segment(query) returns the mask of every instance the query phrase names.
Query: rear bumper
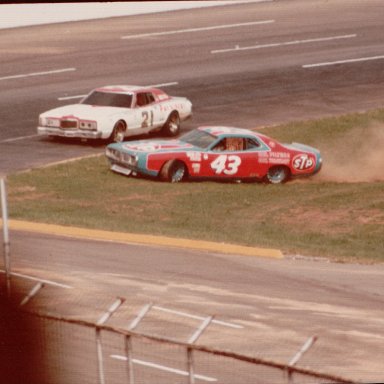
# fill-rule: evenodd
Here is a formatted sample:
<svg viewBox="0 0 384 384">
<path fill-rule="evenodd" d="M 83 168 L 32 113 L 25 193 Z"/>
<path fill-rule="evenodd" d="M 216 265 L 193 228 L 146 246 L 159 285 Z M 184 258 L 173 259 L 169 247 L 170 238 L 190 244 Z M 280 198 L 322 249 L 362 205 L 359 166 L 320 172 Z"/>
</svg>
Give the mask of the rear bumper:
<svg viewBox="0 0 384 384">
<path fill-rule="evenodd" d="M 37 127 L 37 131 L 38 135 L 51 136 L 55 136 L 73 138 L 97 139 L 101 138 L 103 134 L 99 131 L 89 131 L 77 129 L 65 129 L 45 127 L 39 127 L 41 126 Z"/>
</svg>

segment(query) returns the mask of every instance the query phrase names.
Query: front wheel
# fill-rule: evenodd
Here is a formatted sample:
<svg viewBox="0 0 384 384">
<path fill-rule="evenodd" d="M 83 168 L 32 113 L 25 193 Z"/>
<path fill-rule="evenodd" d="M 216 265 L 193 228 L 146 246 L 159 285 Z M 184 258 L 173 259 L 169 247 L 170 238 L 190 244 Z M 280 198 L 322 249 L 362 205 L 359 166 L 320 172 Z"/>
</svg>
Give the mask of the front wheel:
<svg viewBox="0 0 384 384">
<path fill-rule="evenodd" d="M 167 136 L 175 136 L 179 134 L 180 130 L 180 119 L 179 114 L 175 111 L 173 112 L 172 112 L 168 118 L 168 119 L 164 126 L 163 125 L 162 133 Z"/>
<path fill-rule="evenodd" d="M 173 182 L 171 183 L 181 182 L 184 178 L 186 175 L 186 167 L 184 163 L 180 161 L 176 160 L 170 160 L 165 163 L 160 172 L 160 179 L 164 181 Z"/>
<path fill-rule="evenodd" d="M 126 128 L 125 123 L 122 121 L 118 121 L 115 125 L 112 132 L 110 137 L 109 138 L 109 142 L 113 143 L 118 143 L 124 141 Z"/>
<path fill-rule="evenodd" d="M 274 166 L 269 169 L 266 178 L 267 181 L 272 184 L 278 184 L 286 182 L 289 178 L 290 177 L 290 173 L 288 168 L 284 166 Z"/>
</svg>

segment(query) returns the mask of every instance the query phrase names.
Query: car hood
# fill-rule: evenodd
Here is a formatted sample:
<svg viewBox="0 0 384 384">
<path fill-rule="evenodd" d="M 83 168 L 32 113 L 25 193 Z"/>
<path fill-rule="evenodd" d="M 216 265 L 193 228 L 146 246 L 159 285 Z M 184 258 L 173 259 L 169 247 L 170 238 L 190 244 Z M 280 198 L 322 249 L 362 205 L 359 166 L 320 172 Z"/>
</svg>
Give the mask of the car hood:
<svg viewBox="0 0 384 384">
<path fill-rule="evenodd" d="M 105 117 L 126 109 L 124 108 L 113 107 L 97 106 L 90 105 L 84 104 L 73 104 L 70 105 L 59 107 L 45 112 L 40 115 L 42 117 L 55 117 L 59 118 L 68 117 L 73 117 L 88 120 L 95 120 L 95 119 Z"/>
<path fill-rule="evenodd" d="M 108 145 L 108 148 L 112 148 L 117 149 L 121 151 L 138 154 L 140 153 L 145 154 L 157 152 L 162 152 L 160 153 L 169 152 L 189 151 L 194 150 L 202 150 L 197 148 L 192 145 L 180 140 L 173 140 L 143 140 L 126 142 L 120 143 L 116 143 Z"/>
</svg>

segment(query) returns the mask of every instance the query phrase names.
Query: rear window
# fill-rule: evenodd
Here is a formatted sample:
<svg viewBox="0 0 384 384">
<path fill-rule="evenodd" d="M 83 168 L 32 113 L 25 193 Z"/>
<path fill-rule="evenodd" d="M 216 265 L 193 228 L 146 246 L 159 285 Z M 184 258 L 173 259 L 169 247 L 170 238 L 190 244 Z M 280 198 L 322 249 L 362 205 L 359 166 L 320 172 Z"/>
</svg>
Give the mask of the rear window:
<svg viewBox="0 0 384 384">
<path fill-rule="evenodd" d="M 123 94 L 108 92 L 94 91 L 80 102 L 83 104 L 101 106 L 119 107 L 123 108 L 131 108 L 132 100 L 132 95 L 127 94 Z"/>
</svg>

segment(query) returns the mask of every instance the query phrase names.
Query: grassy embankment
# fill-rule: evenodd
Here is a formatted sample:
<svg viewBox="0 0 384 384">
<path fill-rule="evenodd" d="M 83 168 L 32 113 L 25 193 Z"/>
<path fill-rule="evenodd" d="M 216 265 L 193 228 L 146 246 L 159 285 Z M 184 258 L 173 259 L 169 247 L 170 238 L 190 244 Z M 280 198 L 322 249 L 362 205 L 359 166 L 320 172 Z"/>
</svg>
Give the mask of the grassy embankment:
<svg viewBox="0 0 384 384">
<path fill-rule="evenodd" d="M 290 182 L 284 185 L 239 184 L 208 182 L 171 184 L 141 179 L 127 178 L 111 172 L 104 156 L 85 159 L 9 176 L 8 180 L 9 218 L 126 232 L 154 234 L 274 248 L 279 248 L 285 253 L 328 257 L 340 260 L 384 261 L 384 110 L 292 124 L 263 129 L 264 133 L 283 142 L 296 141 L 315 146 L 321 150 L 324 158 L 323 170 L 313 178 Z"/>
</svg>

